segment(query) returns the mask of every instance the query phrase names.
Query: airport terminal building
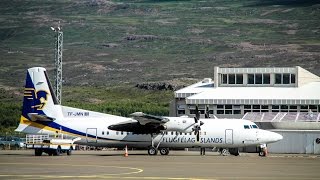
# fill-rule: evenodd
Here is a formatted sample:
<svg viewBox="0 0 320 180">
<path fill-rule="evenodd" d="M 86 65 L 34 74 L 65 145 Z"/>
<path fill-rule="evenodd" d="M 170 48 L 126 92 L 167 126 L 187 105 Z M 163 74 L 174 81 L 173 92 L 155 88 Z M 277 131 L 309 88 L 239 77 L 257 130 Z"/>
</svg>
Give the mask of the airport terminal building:
<svg viewBox="0 0 320 180">
<path fill-rule="evenodd" d="M 202 115 L 207 111 L 212 115 L 216 115 L 217 117 L 242 118 L 248 112 L 307 112 L 311 111 L 315 113 L 320 112 L 320 78 L 308 71 L 298 66 L 289 68 L 223 68 L 215 67 L 213 80 L 209 77 L 199 82 L 182 89 L 175 91 L 175 96 L 173 116 L 191 115 L 195 115 L 195 107 L 197 104 Z"/>
<path fill-rule="evenodd" d="M 241 118 L 250 120 L 256 122 L 262 129 L 273 129 L 285 137 L 281 142 L 276 143 L 277 146 L 271 146 L 270 150 L 279 153 L 320 153 L 320 140 L 318 144 L 315 139 L 320 138 L 320 77 L 298 66 L 294 67 L 277 67 L 255 68 L 226 68 L 214 67 L 214 78 L 206 78 L 201 81 L 179 90 L 175 91 L 171 111 L 171 116 L 195 116 L 195 110 L 197 105 L 203 119 L 207 113 L 211 119 L 215 117 L 222 118 Z"/>
</svg>

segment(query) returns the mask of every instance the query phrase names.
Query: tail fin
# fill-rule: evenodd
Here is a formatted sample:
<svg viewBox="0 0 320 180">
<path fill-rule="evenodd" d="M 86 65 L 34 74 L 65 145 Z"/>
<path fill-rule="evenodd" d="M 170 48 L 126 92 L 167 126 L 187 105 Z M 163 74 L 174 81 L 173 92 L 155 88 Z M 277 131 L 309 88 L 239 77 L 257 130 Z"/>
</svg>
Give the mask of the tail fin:
<svg viewBox="0 0 320 180">
<path fill-rule="evenodd" d="M 26 79 L 24 93 L 23 106 L 20 124 L 24 121 L 53 121 L 57 114 L 55 105 L 57 105 L 57 100 L 55 96 L 51 85 L 46 72 L 46 69 L 41 67 L 34 67 L 27 70 L 27 74 Z M 20 131 L 19 129 L 20 125 L 15 131 Z"/>
</svg>

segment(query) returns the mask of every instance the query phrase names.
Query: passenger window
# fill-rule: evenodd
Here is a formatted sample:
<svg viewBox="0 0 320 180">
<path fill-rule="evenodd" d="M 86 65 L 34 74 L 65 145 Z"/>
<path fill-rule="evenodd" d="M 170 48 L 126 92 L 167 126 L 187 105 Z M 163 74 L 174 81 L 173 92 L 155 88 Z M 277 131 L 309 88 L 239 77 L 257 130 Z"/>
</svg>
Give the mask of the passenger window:
<svg viewBox="0 0 320 180">
<path fill-rule="evenodd" d="M 121 135 L 123 135 L 123 131 L 121 131 Z"/>
<path fill-rule="evenodd" d="M 174 132 L 172 130 L 171 135 L 174 135 Z"/>
<path fill-rule="evenodd" d="M 109 135 L 109 131 L 108 130 L 106 134 Z"/>
<path fill-rule="evenodd" d="M 244 129 L 250 129 L 248 125 L 244 125 Z"/>
<path fill-rule="evenodd" d="M 116 131 L 116 135 L 120 134 L 118 133 L 120 132 Z"/>
<path fill-rule="evenodd" d="M 104 131 L 102 131 L 102 135 L 104 135 Z"/>
<path fill-rule="evenodd" d="M 252 125 L 253 128 L 258 129 L 257 125 Z"/>
</svg>

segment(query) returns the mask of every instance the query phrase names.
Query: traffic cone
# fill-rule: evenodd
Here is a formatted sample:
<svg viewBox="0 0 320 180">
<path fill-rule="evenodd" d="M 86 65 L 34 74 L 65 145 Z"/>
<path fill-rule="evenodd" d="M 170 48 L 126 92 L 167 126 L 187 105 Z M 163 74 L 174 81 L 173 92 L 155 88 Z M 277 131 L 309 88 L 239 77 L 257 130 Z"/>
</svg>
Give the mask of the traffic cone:
<svg viewBox="0 0 320 180">
<path fill-rule="evenodd" d="M 127 146 L 126 144 L 124 157 L 128 157 L 128 151 Z"/>
</svg>

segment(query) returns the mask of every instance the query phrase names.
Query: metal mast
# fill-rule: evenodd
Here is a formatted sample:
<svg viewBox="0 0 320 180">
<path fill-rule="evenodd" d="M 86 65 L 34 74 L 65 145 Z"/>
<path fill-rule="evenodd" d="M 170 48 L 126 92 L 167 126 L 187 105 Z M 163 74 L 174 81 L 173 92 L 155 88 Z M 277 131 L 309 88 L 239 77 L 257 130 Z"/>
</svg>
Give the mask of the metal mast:
<svg viewBox="0 0 320 180">
<path fill-rule="evenodd" d="M 55 32 L 55 46 L 54 59 L 55 67 L 54 72 L 55 76 L 54 83 L 54 91 L 59 105 L 60 104 L 61 104 L 62 85 L 62 60 L 63 42 L 63 33 L 59 22 L 59 26 L 55 28 L 53 27 L 50 28 Z"/>
</svg>

